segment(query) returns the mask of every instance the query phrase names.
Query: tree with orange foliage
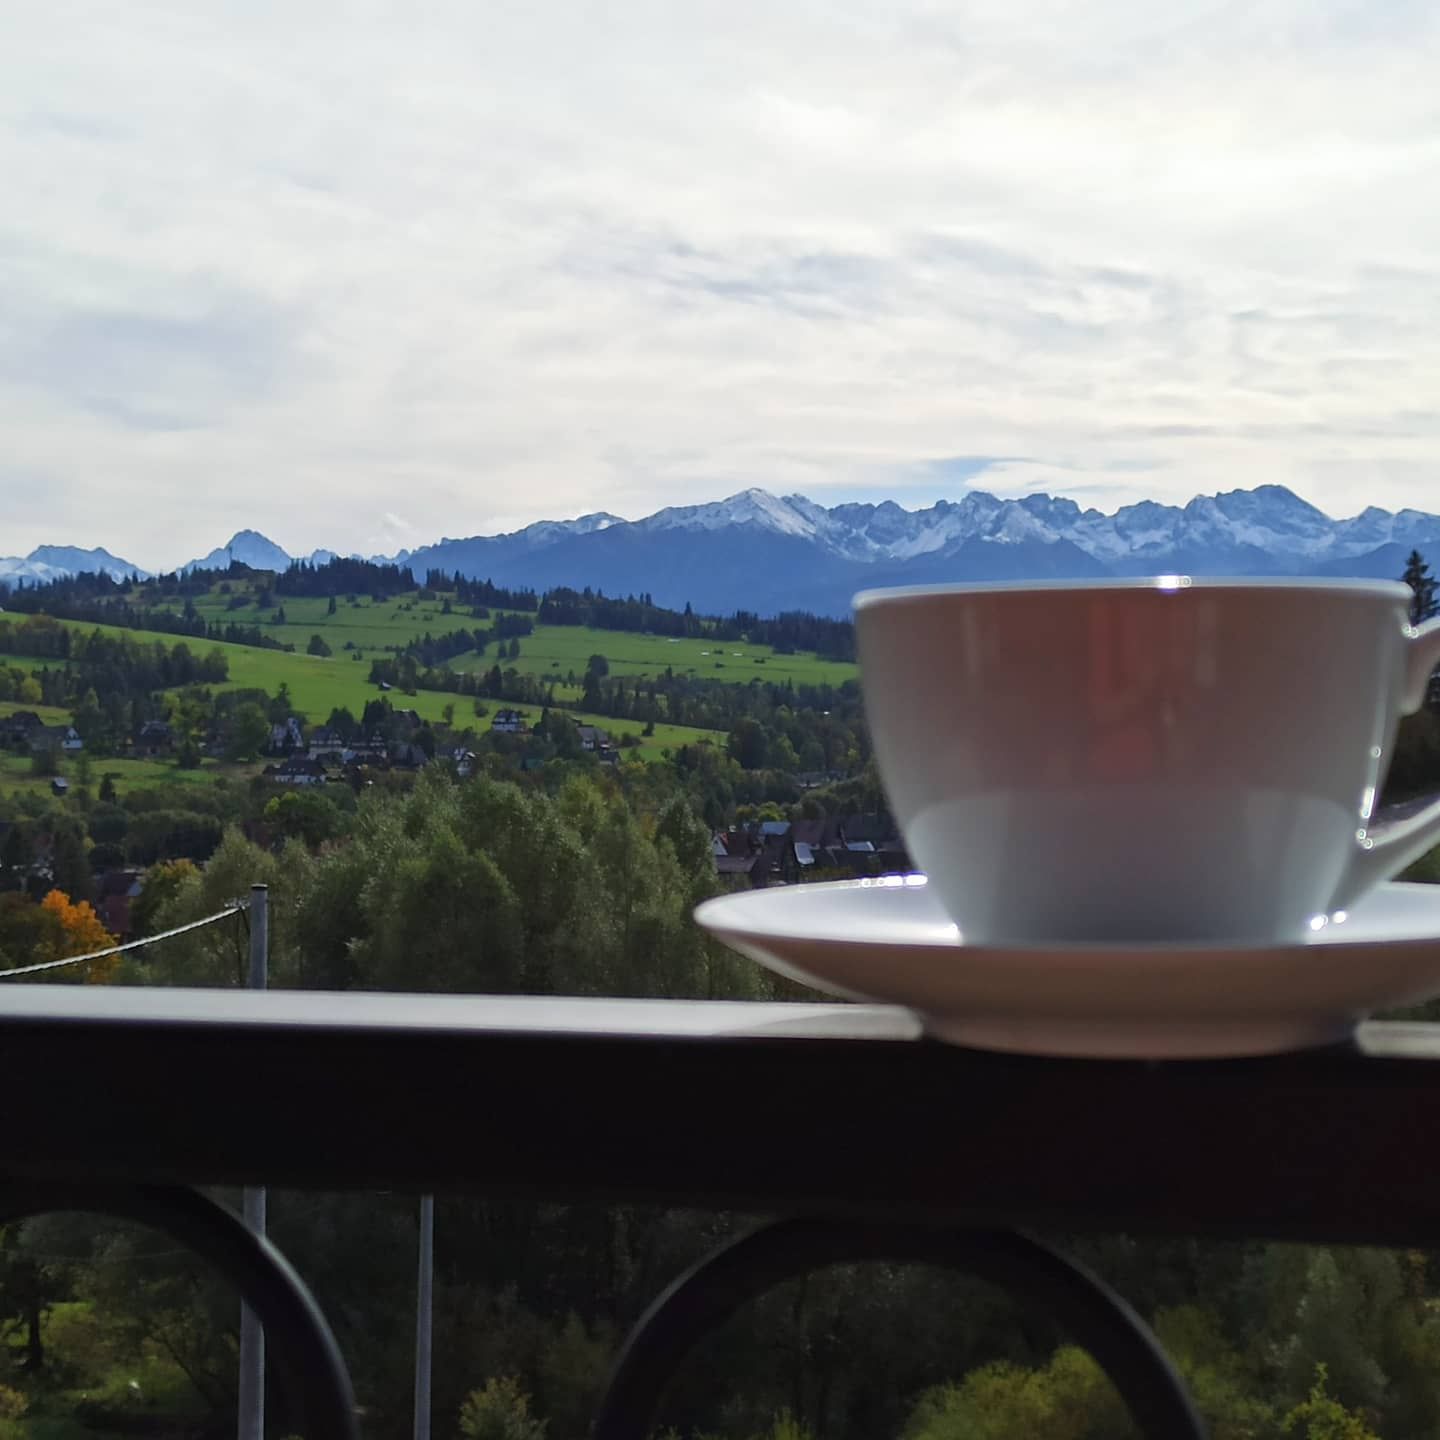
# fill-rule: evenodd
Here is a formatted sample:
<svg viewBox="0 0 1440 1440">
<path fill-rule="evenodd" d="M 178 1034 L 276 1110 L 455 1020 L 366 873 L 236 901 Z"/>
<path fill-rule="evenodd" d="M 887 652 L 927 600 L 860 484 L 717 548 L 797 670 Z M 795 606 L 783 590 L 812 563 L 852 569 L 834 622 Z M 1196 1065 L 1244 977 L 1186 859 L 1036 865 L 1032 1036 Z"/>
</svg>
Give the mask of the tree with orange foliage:
<svg viewBox="0 0 1440 1440">
<path fill-rule="evenodd" d="M 57 889 L 49 892 L 41 903 L 41 908 L 56 921 L 58 932 L 46 948 L 55 946 L 55 954 L 36 958 L 56 959 L 104 949 L 117 943 L 116 938 L 105 927 L 88 901 L 72 902 L 64 892 Z M 105 983 L 112 977 L 119 964 L 118 955 L 91 962 L 85 967 L 84 979 L 88 983 Z"/>
</svg>

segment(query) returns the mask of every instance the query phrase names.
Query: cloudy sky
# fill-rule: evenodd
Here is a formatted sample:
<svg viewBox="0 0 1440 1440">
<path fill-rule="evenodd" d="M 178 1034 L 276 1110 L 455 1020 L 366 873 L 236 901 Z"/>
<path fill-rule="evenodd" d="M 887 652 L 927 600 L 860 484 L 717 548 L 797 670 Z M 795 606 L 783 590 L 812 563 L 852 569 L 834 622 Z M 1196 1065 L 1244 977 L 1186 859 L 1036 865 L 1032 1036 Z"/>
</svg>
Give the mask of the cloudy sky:
<svg viewBox="0 0 1440 1440">
<path fill-rule="evenodd" d="M 176 564 L 252 524 L 289 548 L 383 549 L 605 508 L 632 516 L 757 485 L 825 500 L 1053 491 L 1102 507 L 1279 480 L 1336 515 L 1369 505 L 1440 509 L 1440 14 L 1431 0 L 1174 0 L 979 0 L 970 4 L 527 0 L 419 4 L 49 0 L 11 14 L 0 63 L 0 555 L 45 541 L 102 544 L 145 565 Z"/>
</svg>

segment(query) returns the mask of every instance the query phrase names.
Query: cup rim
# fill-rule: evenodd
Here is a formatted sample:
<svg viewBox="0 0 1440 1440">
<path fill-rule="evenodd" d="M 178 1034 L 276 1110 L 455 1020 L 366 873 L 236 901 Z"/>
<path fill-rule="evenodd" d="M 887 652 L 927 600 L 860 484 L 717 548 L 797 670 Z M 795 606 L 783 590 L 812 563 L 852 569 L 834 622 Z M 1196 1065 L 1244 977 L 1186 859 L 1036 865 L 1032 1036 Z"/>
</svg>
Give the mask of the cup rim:
<svg viewBox="0 0 1440 1440">
<path fill-rule="evenodd" d="M 1273 576 L 1265 577 L 1223 577 L 1170 574 L 1134 577 L 1107 577 L 1071 580 L 1024 580 L 957 582 L 863 589 L 852 597 L 852 607 L 857 612 L 890 605 L 957 597 L 1067 592 L 1094 594 L 1151 591 L 1174 593 L 1193 589 L 1214 593 L 1329 593 L 1392 603 L 1409 601 L 1411 591 L 1403 581 L 1346 577 Z"/>
</svg>

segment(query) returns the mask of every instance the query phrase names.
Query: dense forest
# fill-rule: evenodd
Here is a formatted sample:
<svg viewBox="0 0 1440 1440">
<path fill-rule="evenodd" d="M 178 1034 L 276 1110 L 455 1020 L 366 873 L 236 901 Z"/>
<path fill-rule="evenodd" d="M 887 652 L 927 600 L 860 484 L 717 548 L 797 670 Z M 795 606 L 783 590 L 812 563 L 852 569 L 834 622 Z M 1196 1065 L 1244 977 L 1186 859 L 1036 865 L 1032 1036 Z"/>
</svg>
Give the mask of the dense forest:
<svg viewBox="0 0 1440 1440">
<path fill-rule="evenodd" d="M 684 789 L 662 771 L 630 789 L 616 776 L 559 765 L 542 777 L 456 779 L 432 768 L 407 788 L 355 796 L 273 795 L 260 812 L 269 832 L 259 845 L 230 817 L 206 863 L 163 859 L 147 870 L 136 922 L 150 934 L 213 912 L 256 880 L 271 886 L 273 985 L 302 987 L 759 998 L 798 993 L 705 938 L 687 919 L 694 902 L 715 890 L 708 835 Z M 752 1308 L 691 1366 L 667 1403 L 665 1423 L 681 1436 L 927 1440 L 1033 1435 L 1115 1440 L 1130 1433 L 1113 1391 L 1045 1315 L 1021 1312 L 988 1288 L 917 1268 L 863 1265 L 787 1287 Z M 1217 1440 L 1420 1439 L 1440 1428 L 1440 1271 L 1426 1254 L 1055 1237 L 1112 1281 L 1150 1318 L 1194 1387 Z M 621 1334 L 674 1273 L 746 1221 L 734 1218 L 449 1195 L 437 1204 L 436 1433 L 579 1440 Z M 13 1360 L 0 1397 L 22 1428 L 27 1414 L 79 1439 L 85 1433 L 217 1434 L 232 1422 L 235 1380 L 235 1304 L 187 1258 L 131 1230 L 61 1217 L 8 1228 L 0 1245 L 0 1280 Z M 370 1434 L 400 1438 L 409 1428 L 416 1204 L 405 1196 L 272 1194 L 271 1232 L 315 1287 L 352 1365 Z M 105 983 L 237 985 L 245 951 L 235 928 L 220 925 L 108 963 Z M 93 809 L 100 829 L 145 828 L 149 802 Z M 0 947 L 13 942 L 20 904 L 0 898 Z M 480 1114 L 474 1131 L 457 1122 L 457 1144 L 485 1142 Z M 215 801 L 217 823 L 247 803 L 235 795 Z M 58 915 L 44 944 L 63 945 L 66 920 Z"/>
</svg>

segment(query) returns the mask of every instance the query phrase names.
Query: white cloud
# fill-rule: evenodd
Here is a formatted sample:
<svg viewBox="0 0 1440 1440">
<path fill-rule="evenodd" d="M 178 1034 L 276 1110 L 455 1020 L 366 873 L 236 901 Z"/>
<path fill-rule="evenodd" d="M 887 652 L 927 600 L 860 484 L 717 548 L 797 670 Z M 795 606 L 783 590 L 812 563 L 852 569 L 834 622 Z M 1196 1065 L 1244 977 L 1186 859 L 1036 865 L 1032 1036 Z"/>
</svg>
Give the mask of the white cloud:
<svg viewBox="0 0 1440 1440">
<path fill-rule="evenodd" d="M 1107 505 L 1279 479 L 1337 514 L 1371 503 L 1439 507 L 1440 127 L 1432 98 L 1440 35 L 1432 6 L 1273 0 L 1157 7 L 1132 0 L 817 5 L 813 0 L 423 7 L 137 4 L 110 10 L 55 1 L 12 22 L 0 66 L 0 425 L 0 554 L 50 539 L 105 544 L 145 564 L 172 564 L 254 524 L 294 551 L 466 534 L 600 508 L 630 515 L 752 484 L 853 498 L 860 489 L 908 494 L 947 455 L 1012 457 L 975 480 L 1006 491 L 1047 487 Z"/>
</svg>

